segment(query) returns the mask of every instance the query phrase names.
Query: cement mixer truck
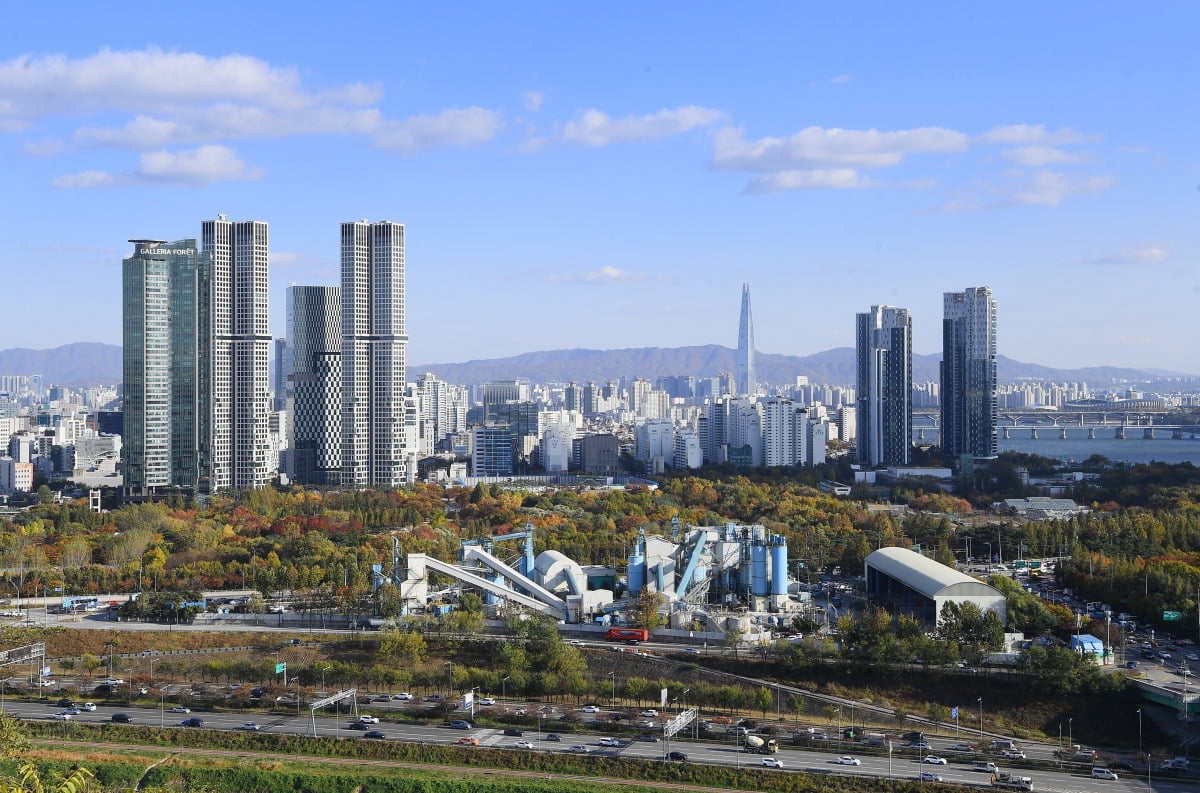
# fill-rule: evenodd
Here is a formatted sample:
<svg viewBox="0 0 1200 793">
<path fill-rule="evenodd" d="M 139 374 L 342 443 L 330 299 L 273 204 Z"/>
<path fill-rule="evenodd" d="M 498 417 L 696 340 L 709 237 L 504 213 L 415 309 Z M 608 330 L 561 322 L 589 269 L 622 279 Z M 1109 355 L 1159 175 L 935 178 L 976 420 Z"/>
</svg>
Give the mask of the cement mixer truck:
<svg viewBox="0 0 1200 793">
<path fill-rule="evenodd" d="M 755 735 L 747 735 L 744 740 L 745 751 L 750 753 L 767 754 L 772 754 L 777 753 L 779 748 L 776 740 L 772 739 L 764 739 Z"/>
</svg>

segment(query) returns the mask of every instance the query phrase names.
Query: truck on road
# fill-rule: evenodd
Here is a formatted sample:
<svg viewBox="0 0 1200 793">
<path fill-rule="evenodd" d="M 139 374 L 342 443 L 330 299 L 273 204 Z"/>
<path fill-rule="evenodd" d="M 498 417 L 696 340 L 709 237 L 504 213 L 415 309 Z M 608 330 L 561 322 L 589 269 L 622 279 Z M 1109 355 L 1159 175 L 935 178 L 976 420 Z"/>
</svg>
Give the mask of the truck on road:
<svg viewBox="0 0 1200 793">
<path fill-rule="evenodd" d="M 1011 790 L 1026 791 L 1033 791 L 1033 781 L 1031 777 L 1015 775 L 1007 772 L 1000 772 L 993 774 L 991 780 L 992 787 Z"/>
<path fill-rule="evenodd" d="M 779 748 L 776 740 L 772 739 L 764 739 L 755 735 L 747 735 L 744 740 L 745 750 L 750 753 L 769 754 L 777 753 Z"/>
<path fill-rule="evenodd" d="M 603 639 L 611 641 L 646 641 L 650 638 L 648 629 L 638 628 L 613 627 L 606 630 Z"/>
</svg>

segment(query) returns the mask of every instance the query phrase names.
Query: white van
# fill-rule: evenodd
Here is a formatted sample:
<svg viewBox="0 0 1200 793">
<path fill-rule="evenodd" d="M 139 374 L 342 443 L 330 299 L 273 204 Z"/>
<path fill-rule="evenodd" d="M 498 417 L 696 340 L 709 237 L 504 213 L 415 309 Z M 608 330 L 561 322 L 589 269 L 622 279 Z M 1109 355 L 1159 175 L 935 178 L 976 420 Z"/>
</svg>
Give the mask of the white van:
<svg viewBox="0 0 1200 793">
<path fill-rule="evenodd" d="M 981 771 L 991 773 L 996 773 L 998 769 L 995 763 L 988 761 L 973 761 L 972 770 L 977 771 Z"/>
</svg>

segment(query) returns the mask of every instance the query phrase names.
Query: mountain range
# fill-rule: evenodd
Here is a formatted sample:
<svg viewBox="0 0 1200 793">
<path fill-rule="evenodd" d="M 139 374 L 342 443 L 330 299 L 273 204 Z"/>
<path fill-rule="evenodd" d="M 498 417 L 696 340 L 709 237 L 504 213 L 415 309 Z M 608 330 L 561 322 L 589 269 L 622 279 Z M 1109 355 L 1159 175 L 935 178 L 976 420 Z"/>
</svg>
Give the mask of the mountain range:
<svg viewBox="0 0 1200 793">
<path fill-rule="evenodd" d="M 409 366 L 410 380 L 429 372 L 444 381 L 469 385 L 504 379 L 527 379 L 534 382 L 600 382 L 627 377 L 644 377 L 652 380 L 661 375 L 690 375 L 705 377 L 736 371 L 735 350 L 717 344 L 674 348 L 634 348 L 618 350 L 571 349 L 534 352 L 504 358 Z M 92 342 L 80 342 L 46 350 L 17 348 L 0 351 L 0 374 L 42 374 L 44 384 L 79 386 L 119 383 L 122 376 L 121 346 Z M 802 357 L 758 352 L 756 356 L 757 380 L 770 384 L 794 384 L 796 376 L 806 376 L 814 383 L 853 384 L 855 380 L 855 349 L 844 346 Z M 1144 370 L 1106 366 L 1075 369 L 1057 369 L 998 356 L 998 378 L 1004 383 L 1026 380 L 1062 382 L 1086 381 L 1096 386 L 1116 381 L 1144 382 L 1187 375 L 1154 369 Z M 928 355 L 913 354 L 913 382 L 936 382 L 939 378 L 940 354 Z"/>
</svg>

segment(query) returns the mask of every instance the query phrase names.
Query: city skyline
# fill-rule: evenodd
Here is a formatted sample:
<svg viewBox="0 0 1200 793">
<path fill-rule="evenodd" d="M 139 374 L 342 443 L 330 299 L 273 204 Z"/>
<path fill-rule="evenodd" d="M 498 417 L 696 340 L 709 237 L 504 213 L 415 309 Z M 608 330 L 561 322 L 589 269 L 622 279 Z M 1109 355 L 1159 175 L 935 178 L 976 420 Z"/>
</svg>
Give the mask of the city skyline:
<svg viewBox="0 0 1200 793">
<path fill-rule="evenodd" d="M 410 360 L 418 365 L 492 358 L 551 348 L 728 345 L 735 314 L 727 296 L 744 281 L 755 285 L 757 350 L 798 356 L 855 344 L 850 317 L 869 304 L 905 305 L 913 316 L 913 352 L 940 351 L 939 295 L 958 284 L 988 283 L 1004 304 L 1004 355 L 1060 368 L 1108 365 L 1196 372 L 1200 363 L 1177 324 L 1197 298 L 1193 114 L 1188 104 L 1190 36 L 1200 12 L 1186 6 L 1158 4 L 1150 14 L 1107 3 L 1093 14 L 1031 5 L 969 11 L 948 3 L 915 9 L 868 3 L 865 15 L 835 8 L 775 7 L 728 19 L 723 5 L 696 3 L 685 16 L 664 8 L 638 8 L 635 25 L 604 10 L 536 5 L 502 10 L 474 4 L 404 11 L 405 26 L 422 31 L 399 52 L 388 43 L 389 9 L 366 31 L 345 18 L 316 21 L 265 7 L 239 8 L 240 29 L 218 24 L 224 4 L 198 9 L 139 8 L 136 26 L 122 10 L 67 3 L 76 24 L 65 30 L 36 24 L 32 7 L 10 10 L 20 41 L 0 49 L 0 138 L 13 195 L 0 219 L 0 263 L 13 294 L 37 294 L 53 279 L 58 312 L 52 323 L 35 300 L 15 300 L 2 347 L 48 348 L 83 339 L 120 342 L 120 266 L 127 238 L 175 229 L 220 211 L 272 224 L 271 301 L 281 308 L 287 284 L 337 285 L 340 252 L 323 229 L 347 217 L 393 217 L 409 226 Z M 538 318 L 496 329 L 485 311 L 448 310 L 476 299 L 472 285 L 503 306 L 528 305 Z M 270 316 L 270 335 L 285 335 L 284 311 Z"/>
</svg>

